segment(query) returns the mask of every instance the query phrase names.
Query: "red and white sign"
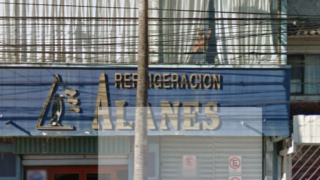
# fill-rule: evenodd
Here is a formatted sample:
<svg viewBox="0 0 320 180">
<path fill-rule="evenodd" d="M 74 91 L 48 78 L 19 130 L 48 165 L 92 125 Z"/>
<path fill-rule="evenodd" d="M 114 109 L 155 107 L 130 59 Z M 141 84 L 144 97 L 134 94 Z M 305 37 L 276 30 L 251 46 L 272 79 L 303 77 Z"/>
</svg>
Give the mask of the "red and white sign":
<svg viewBox="0 0 320 180">
<path fill-rule="evenodd" d="M 233 173 L 233 172 L 237 173 L 241 173 L 242 171 L 242 161 L 241 156 L 229 156 L 229 173 Z"/>
<path fill-rule="evenodd" d="M 242 180 L 241 176 L 229 176 L 229 180 Z"/>
<path fill-rule="evenodd" d="M 183 174 L 184 176 L 188 176 L 193 177 L 191 176 L 196 176 L 197 172 L 197 163 L 196 156 L 189 155 L 185 155 L 184 157 L 183 155 L 182 162 L 182 168 Z"/>
<path fill-rule="evenodd" d="M 195 168 L 196 162 L 196 157 L 194 156 L 183 156 L 183 162 L 184 168 Z"/>
</svg>

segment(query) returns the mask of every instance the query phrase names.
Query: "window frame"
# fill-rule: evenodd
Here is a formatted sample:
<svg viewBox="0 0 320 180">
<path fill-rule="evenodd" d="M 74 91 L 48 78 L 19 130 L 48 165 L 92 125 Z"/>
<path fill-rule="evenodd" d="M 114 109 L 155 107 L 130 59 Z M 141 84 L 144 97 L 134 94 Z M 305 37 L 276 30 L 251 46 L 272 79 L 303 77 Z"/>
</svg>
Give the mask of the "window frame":
<svg viewBox="0 0 320 180">
<path fill-rule="evenodd" d="M 0 177 L 1 180 L 19 180 L 25 178 L 21 176 L 21 166 L 20 164 L 21 160 L 20 156 L 16 155 L 16 162 L 15 166 L 16 170 L 16 174 L 15 177 Z M 14 147 L 14 146 L 12 142 L 8 144 L 6 143 L 0 143 L 0 152 L 7 153 L 13 153 Z"/>
<path fill-rule="evenodd" d="M 299 66 L 297 67 L 301 66 L 300 69 L 301 73 L 301 77 L 299 78 L 301 82 L 300 84 L 301 92 L 297 92 L 291 93 L 290 91 L 290 94 L 293 95 L 305 95 L 305 88 L 304 84 L 305 85 L 304 81 L 305 75 L 305 54 L 288 54 L 287 57 L 287 64 L 290 65 L 291 65 L 291 72 L 292 70 L 292 69 L 294 65 L 295 64 Z M 291 56 L 292 58 L 293 56 L 298 57 L 300 56 L 302 61 L 301 63 L 290 63 L 289 57 Z M 290 75 L 290 90 L 291 92 L 291 83 L 292 77 L 290 73 Z M 293 61 L 297 61 L 295 60 L 290 60 Z"/>
</svg>

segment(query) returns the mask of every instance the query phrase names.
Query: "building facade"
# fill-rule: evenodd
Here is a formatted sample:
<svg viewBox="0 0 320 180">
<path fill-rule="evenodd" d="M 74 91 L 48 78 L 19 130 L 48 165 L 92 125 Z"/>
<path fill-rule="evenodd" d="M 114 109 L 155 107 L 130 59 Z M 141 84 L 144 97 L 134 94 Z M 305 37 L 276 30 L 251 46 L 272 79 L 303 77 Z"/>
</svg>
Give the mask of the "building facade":
<svg viewBox="0 0 320 180">
<path fill-rule="evenodd" d="M 279 174 L 278 169 L 278 152 L 282 147 L 277 143 L 291 135 L 289 126 L 290 66 L 286 66 L 286 36 L 279 32 L 285 31 L 285 27 L 273 18 L 282 17 L 286 10 L 285 1 L 277 0 L 259 1 L 207 0 L 169 1 L 149 1 L 150 35 L 149 101 L 148 114 L 148 180 L 184 179 L 277 179 Z M 0 28 L 2 44 L 0 72 L 1 76 L 0 133 L 0 179 L 9 180 L 66 180 L 102 179 L 121 180 L 133 179 L 133 167 L 134 119 L 136 95 L 137 75 L 137 1 L 90 1 L 85 0 L 74 2 L 38 0 L 31 0 L 20 4 L 13 0 L 2 0 L 3 27 Z"/>
<path fill-rule="evenodd" d="M 292 66 L 290 92 L 290 127 L 293 133 L 291 137 L 286 139 L 279 143 L 282 149 L 279 154 L 279 158 L 283 161 L 279 163 L 279 179 L 316 179 L 320 176 L 318 154 L 319 143 L 317 129 L 320 110 L 319 101 L 319 77 L 318 73 L 319 63 L 319 24 L 317 20 L 319 5 L 318 1 L 309 1 L 305 4 L 299 0 L 288 1 L 288 16 L 290 20 L 288 23 L 288 39 L 287 43 L 288 51 L 288 64 Z"/>
</svg>

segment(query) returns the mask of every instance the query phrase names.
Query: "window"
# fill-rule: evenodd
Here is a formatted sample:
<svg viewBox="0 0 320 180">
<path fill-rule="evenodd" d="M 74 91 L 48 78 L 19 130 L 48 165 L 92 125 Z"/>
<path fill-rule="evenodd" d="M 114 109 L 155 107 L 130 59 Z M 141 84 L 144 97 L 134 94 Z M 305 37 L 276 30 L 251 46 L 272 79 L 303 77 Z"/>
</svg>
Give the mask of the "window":
<svg viewBox="0 0 320 180">
<path fill-rule="evenodd" d="M 1 165 L 0 172 L 0 180 L 1 178 L 2 177 L 15 177 L 16 175 L 16 155 L 12 154 L 14 153 L 1 152 L 0 155 L 0 167 Z"/>
<path fill-rule="evenodd" d="M 296 94 L 301 94 L 303 93 L 303 89 L 304 69 L 304 63 L 303 65 L 304 59 L 304 55 L 288 55 L 288 64 L 292 66 L 291 71 L 290 90 L 291 93 Z"/>
<path fill-rule="evenodd" d="M 290 92 L 294 94 L 315 95 L 320 94 L 320 70 L 319 72 L 320 66 L 320 55 L 289 55 L 288 58 L 288 65 L 292 65 L 291 74 L 291 82 L 290 80 L 291 88 Z"/>
<path fill-rule="evenodd" d="M 319 94 L 320 94 L 320 70 L 319 72 L 320 66 L 320 55 L 305 55 L 305 62 L 304 85 L 304 94 L 312 95 Z"/>
<path fill-rule="evenodd" d="M 273 38 L 279 28 L 279 24 L 272 21 L 254 20 L 250 18 L 270 18 L 277 14 L 276 0 L 266 0 L 262 5 L 260 1 L 219 0 L 161 0 L 159 6 L 163 12 L 159 13 L 160 23 L 159 60 L 165 63 L 213 64 L 277 64 L 278 60 L 276 47 L 276 43 Z"/>
</svg>

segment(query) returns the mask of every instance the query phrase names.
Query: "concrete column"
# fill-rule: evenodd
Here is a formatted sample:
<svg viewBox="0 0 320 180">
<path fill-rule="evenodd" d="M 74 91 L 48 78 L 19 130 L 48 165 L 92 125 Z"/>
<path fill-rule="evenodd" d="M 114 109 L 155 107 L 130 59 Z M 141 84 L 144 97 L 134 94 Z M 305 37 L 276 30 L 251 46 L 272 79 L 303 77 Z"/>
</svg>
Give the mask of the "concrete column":
<svg viewBox="0 0 320 180">
<path fill-rule="evenodd" d="M 288 171 L 287 164 L 288 164 L 287 160 L 287 156 L 286 155 L 282 157 L 283 161 L 282 167 L 283 171 L 282 177 L 281 180 L 287 180 L 287 169 Z"/>
<path fill-rule="evenodd" d="M 287 178 L 290 180 L 292 179 L 292 154 L 289 154 L 288 157 L 288 171 L 287 175 L 288 173 Z"/>
<path fill-rule="evenodd" d="M 265 146 L 264 163 L 264 167 L 265 175 L 264 179 L 267 180 L 272 180 L 274 175 L 274 157 L 273 153 L 274 153 L 273 143 L 269 137 L 266 137 L 265 140 Z"/>
</svg>

